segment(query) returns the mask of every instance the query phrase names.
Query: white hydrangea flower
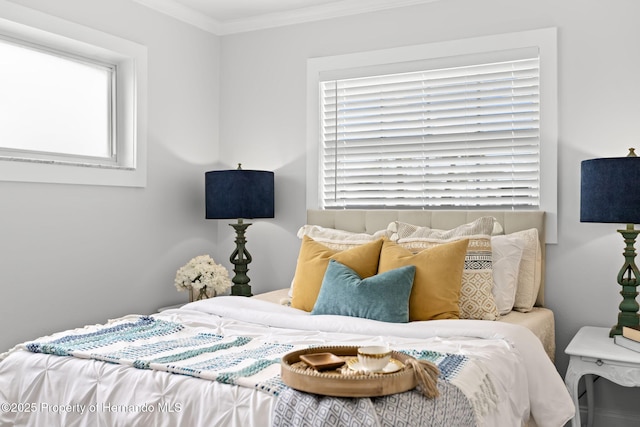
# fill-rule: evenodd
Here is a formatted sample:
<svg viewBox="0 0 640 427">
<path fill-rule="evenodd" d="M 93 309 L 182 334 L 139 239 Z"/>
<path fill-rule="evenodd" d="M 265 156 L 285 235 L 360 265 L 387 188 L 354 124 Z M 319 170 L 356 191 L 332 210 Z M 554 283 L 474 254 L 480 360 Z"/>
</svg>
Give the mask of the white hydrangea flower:
<svg viewBox="0 0 640 427">
<path fill-rule="evenodd" d="M 218 264 L 208 255 L 201 255 L 192 259 L 177 271 L 175 281 L 175 285 L 178 291 L 193 289 L 199 295 L 203 287 L 208 298 L 224 292 L 232 285 L 228 270 L 223 266 Z"/>
</svg>

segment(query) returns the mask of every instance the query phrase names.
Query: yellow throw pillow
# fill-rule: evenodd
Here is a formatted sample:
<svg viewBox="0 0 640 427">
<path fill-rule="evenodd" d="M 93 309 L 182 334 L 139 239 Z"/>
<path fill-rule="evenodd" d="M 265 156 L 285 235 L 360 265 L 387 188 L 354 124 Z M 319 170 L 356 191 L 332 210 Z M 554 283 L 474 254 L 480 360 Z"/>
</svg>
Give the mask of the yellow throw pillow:
<svg viewBox="0 0 640 427">
<path fill-rule="evenodd" d="M 333 250 L 307 236 L 304 236 L 298 258 L 294 279 L 291 306 L 306 311 L 312 311 L 318 296 L 330 258 L 336 260 L 352 269 L 363 279 L 377 274 L 379 259 L 382 243 L 381 239 L 342 251 Z"/>
<path fill-rule="evenodd" d="M 413 252 L 385 239 L 381 251 L 378 272 L 381 273 L 407 265 L 412 265 L 416 267 L 414 282 L 409 302 L 409 321 L 419 320 L 458 319 L 460 314 L 459 302 L 462 278 L 468 243 L 467 239 L 439 245 L 414 254 Z"/>
<path fill-rule="evenodd" d="M 482 320 L 496 320 L 499 316 L 495 298 L 492 293 L 493 281 L 491 235 L 495 219 L 491 217 L 482 217 L 473 222 L 457 227 L 451 230 L 438 230 L 397 222 L 395 224 L 397 231 L 397 241 L 392 234 L 391 240 L 414 253 L 445 243 L 465 239 L 469 240 L 462 280 L 460 300 L 460 318 Z"/>
</svg>

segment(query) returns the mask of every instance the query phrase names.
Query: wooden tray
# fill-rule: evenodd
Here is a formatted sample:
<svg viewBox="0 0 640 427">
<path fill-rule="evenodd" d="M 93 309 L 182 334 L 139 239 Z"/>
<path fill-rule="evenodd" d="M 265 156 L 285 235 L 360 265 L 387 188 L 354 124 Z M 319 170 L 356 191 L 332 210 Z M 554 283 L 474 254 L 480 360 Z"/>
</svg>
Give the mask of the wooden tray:
<svg viewBox="0 0 640 427">
<path fill-rule="evenodd" d="M 403 363 L 405 367 L 393 373 L 367 373 L 350 370 L 347 365 L 335 370 L 318 371 L 300 360 L 300 356 L 318 353 L 331 353 L 342 358 L 346 361 L 357 356 L 357 346 L 326 346 L 306 349 L 292 352 L 285 355 L 281 361 L 281 376 L 284 383 L 297 390 L 312 393 L 330 396 L 345 397 L 367 397 L 382 396 L 406 391 L 415 388 L 418 383 L 415 377 L 413 368 L 407 362 L 411 357 L 405 354 L 393 351 L 391 358 Z"/>
</svg>

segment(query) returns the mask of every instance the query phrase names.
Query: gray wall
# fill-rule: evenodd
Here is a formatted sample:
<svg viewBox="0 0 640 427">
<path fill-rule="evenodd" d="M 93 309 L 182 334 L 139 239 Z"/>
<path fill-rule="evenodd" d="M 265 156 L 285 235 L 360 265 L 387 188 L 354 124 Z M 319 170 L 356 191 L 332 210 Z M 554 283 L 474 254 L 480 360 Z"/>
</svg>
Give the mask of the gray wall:
<svg viewBox="0 0 640 427">
<path fill-rule="evenodd" d="M 594 0 L 445 0 L 404 8 L 241 34 L 216 37 L 124 0 L 56 0 L 23 0 L 19 3 L 141 43 L 149 47 L 149 180 L 146 189 L 130 189 L 10 183 L 0 183 L 2 236 L 0 243 L 0 322 L 6 326 L 0 338 L 0 349 L 57 329 L 99 322 L 130 312 L 149 312 L 158 307 L 187 299 L 171 287 L 175 270 L 194 254 L 207 253 L 229 266 L 227 258 L 233 247 L 233 231 L 226 223 L 203 220 L 202 172 L 243 162 L 244 168 L 272 170 L 276 172 L 276 219 L 255 221 L 247 232 L 248 248 L 254 257 L 250 273 L 254 294 L 290 285 L 299 244 L 294 232 L 305 221 L 306 181 L 306 62 L 308 58 L 550 27 L 558 27 L 559 145 L 559 244 L 547 246 L 546 300 L 557 316 L 557 367 L 563 375 L 569 359 L 562 352 L 581 325 L 612 326 L 620 299 L 615 279 L 622 262 L 623 242 L 614 225 L 579 223 L 580 160 L 625 155 L 628 147 L 637 146 L 640 123 L 640 87 L 637 83 L 640 3 L 633 0 L 598 1 Z M 636 406 L 640 390 L 619 388 L 603 380 L 596 383 L 598 417 L 619 426 L 640 414 Z"/>
</svg>

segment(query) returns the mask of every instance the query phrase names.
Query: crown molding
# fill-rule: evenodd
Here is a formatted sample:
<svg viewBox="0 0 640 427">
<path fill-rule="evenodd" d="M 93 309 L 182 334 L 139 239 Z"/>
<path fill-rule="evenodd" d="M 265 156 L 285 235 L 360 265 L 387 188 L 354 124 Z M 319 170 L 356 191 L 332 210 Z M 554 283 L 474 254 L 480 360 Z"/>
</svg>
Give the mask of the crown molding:
<svg viewBox="0 0 640 427">
<path fill-rule="evenodd" d="M 265 14 L 254 18 L 241 19 L 232 21 L 228 21 L 221 23 L 221 28 L 223 35 L 258 30 L 315 21 L 337 18 L 345 16 L 354 15 L 383 10 L 439 1 L 441 0 L 346 0 L 344 1 L 336 2 L 278 13 Z"/>
<path fill-rule="evenodd" d="M 321 5 L 292 10 L 284 12 L 271 13 L 249 18 L 224 21 L 220 21 L 185 6 L 173 0 L 132 0 L 157 11 L 168 15 L 204 30 L 220 36 L 302 23 L 329 19 L 389 9 L 434 2 L 443 0 L 344 0 Z"/>
<path fill-rule="evenodd" d="M 206 31 L 218 35 L 222 35 L 222 26 L 221 22 L 193 9 L 187 7 L 173 0 L 132 0 L 135 2 L 189 24 Z"/>
</svg>

